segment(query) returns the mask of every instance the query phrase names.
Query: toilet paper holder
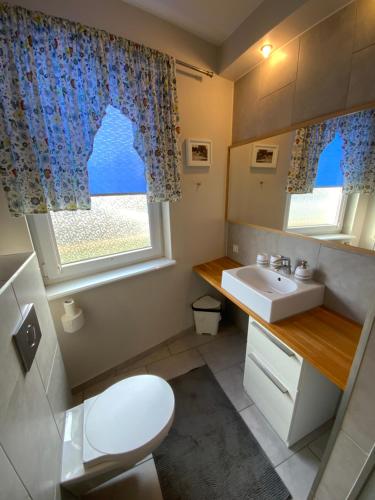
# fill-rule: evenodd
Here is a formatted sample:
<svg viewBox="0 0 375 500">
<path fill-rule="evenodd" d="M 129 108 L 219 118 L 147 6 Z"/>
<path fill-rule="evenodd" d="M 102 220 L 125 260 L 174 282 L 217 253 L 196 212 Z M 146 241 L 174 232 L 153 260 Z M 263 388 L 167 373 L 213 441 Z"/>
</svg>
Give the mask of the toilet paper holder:
<svg viewBox="0 0 375 500">
<path fill-rule="evenodd" d="M 65 313 L 62 315 L 61 320 L 63 328 L 66 333 L 74 333 L 82 328 L 84 324 L 85 320 L 84 315 L 81 308 L 78 307 L 73 298 L 71 298 L 64 300 L 63 305 Z"/>
</svg>

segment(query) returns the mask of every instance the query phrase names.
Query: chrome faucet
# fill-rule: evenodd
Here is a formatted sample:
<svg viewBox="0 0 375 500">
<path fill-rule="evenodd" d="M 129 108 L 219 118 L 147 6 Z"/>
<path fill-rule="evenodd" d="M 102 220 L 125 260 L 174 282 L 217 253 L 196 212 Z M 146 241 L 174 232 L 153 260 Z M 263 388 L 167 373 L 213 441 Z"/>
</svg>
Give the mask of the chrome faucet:
<svg viewBox="0 0 375 500">
<path fill-rule="evenodd" d="M 291 259 L 288 257 L 284 256 L 280 256 L 278 259 L 273 261 L 272 264 L 272 268 L 276 271 L 281 273 L 284 274 L 290 275 L 291 273 Z"/>
</svg>

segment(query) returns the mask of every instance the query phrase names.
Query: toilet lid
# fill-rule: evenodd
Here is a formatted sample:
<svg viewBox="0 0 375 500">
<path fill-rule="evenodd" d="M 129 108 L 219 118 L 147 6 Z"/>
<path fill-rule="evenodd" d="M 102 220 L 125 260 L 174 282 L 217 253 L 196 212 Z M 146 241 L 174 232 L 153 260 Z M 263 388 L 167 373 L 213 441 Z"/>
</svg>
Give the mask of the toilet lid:
<svg viewBox="0 0 375 500">
<path fill-rule="evenodd" d="M 169 384 L 161 378 L 153 375 L 140 375 L 125 379 L 111 386 L 96 398 L 89 410 L 85 420 L 85 435 L 90 446 L 102 454 L 123 454 L 139 448 L 158 436 L 169 423 L 174 411 L 174 394 Z"/>
</svg>

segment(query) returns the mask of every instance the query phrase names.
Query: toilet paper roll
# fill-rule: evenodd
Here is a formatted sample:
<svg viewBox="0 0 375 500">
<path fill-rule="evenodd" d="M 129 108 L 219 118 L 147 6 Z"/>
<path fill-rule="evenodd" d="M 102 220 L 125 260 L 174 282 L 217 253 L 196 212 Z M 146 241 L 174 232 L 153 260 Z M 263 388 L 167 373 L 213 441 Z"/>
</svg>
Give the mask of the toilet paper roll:
<svg viewBox="0 0 375 500">
<path fill-rule="evenodd" d="M 64 331 L 68 333 L 74 333 L 80 329 L 81 329 L 84 324 L 84 316 L 82 311 L 77 305 L 73 299 L 65 300 L 63 306 L 64 306 L 65 314 L 61 317 L 61 321 L 63 326 Z"/>
<path fill-rule="evenodd" d="M 68 316 L 73 316 L 77 314 L 78 310 L 78 308 L 74 300 L 72 299 L 66 299 L 63 304 L 65 312 Z"/>
</svg>

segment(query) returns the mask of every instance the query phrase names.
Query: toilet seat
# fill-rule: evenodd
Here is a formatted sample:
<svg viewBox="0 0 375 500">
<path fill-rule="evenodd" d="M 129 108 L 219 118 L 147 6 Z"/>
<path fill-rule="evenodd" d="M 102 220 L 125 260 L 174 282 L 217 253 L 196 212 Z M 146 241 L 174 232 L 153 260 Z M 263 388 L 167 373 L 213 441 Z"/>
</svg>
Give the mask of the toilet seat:
<svg viewBox="0 0 375 500">
<path fill-rule="evenodd" d="M 153 375 L 140 375 L 125 379 L 113 385 L 99 395 L 84 402 L 83 451 L 83 462 L 86 468 L 104 461 L 128 461 L 137 460 L 137 456 L 143 456 L 153 449 L 154 443 L 167 433 L 171 425 L 174 414 L 174 394 L 169 384 L 161 378 Z"/>
</svg>

